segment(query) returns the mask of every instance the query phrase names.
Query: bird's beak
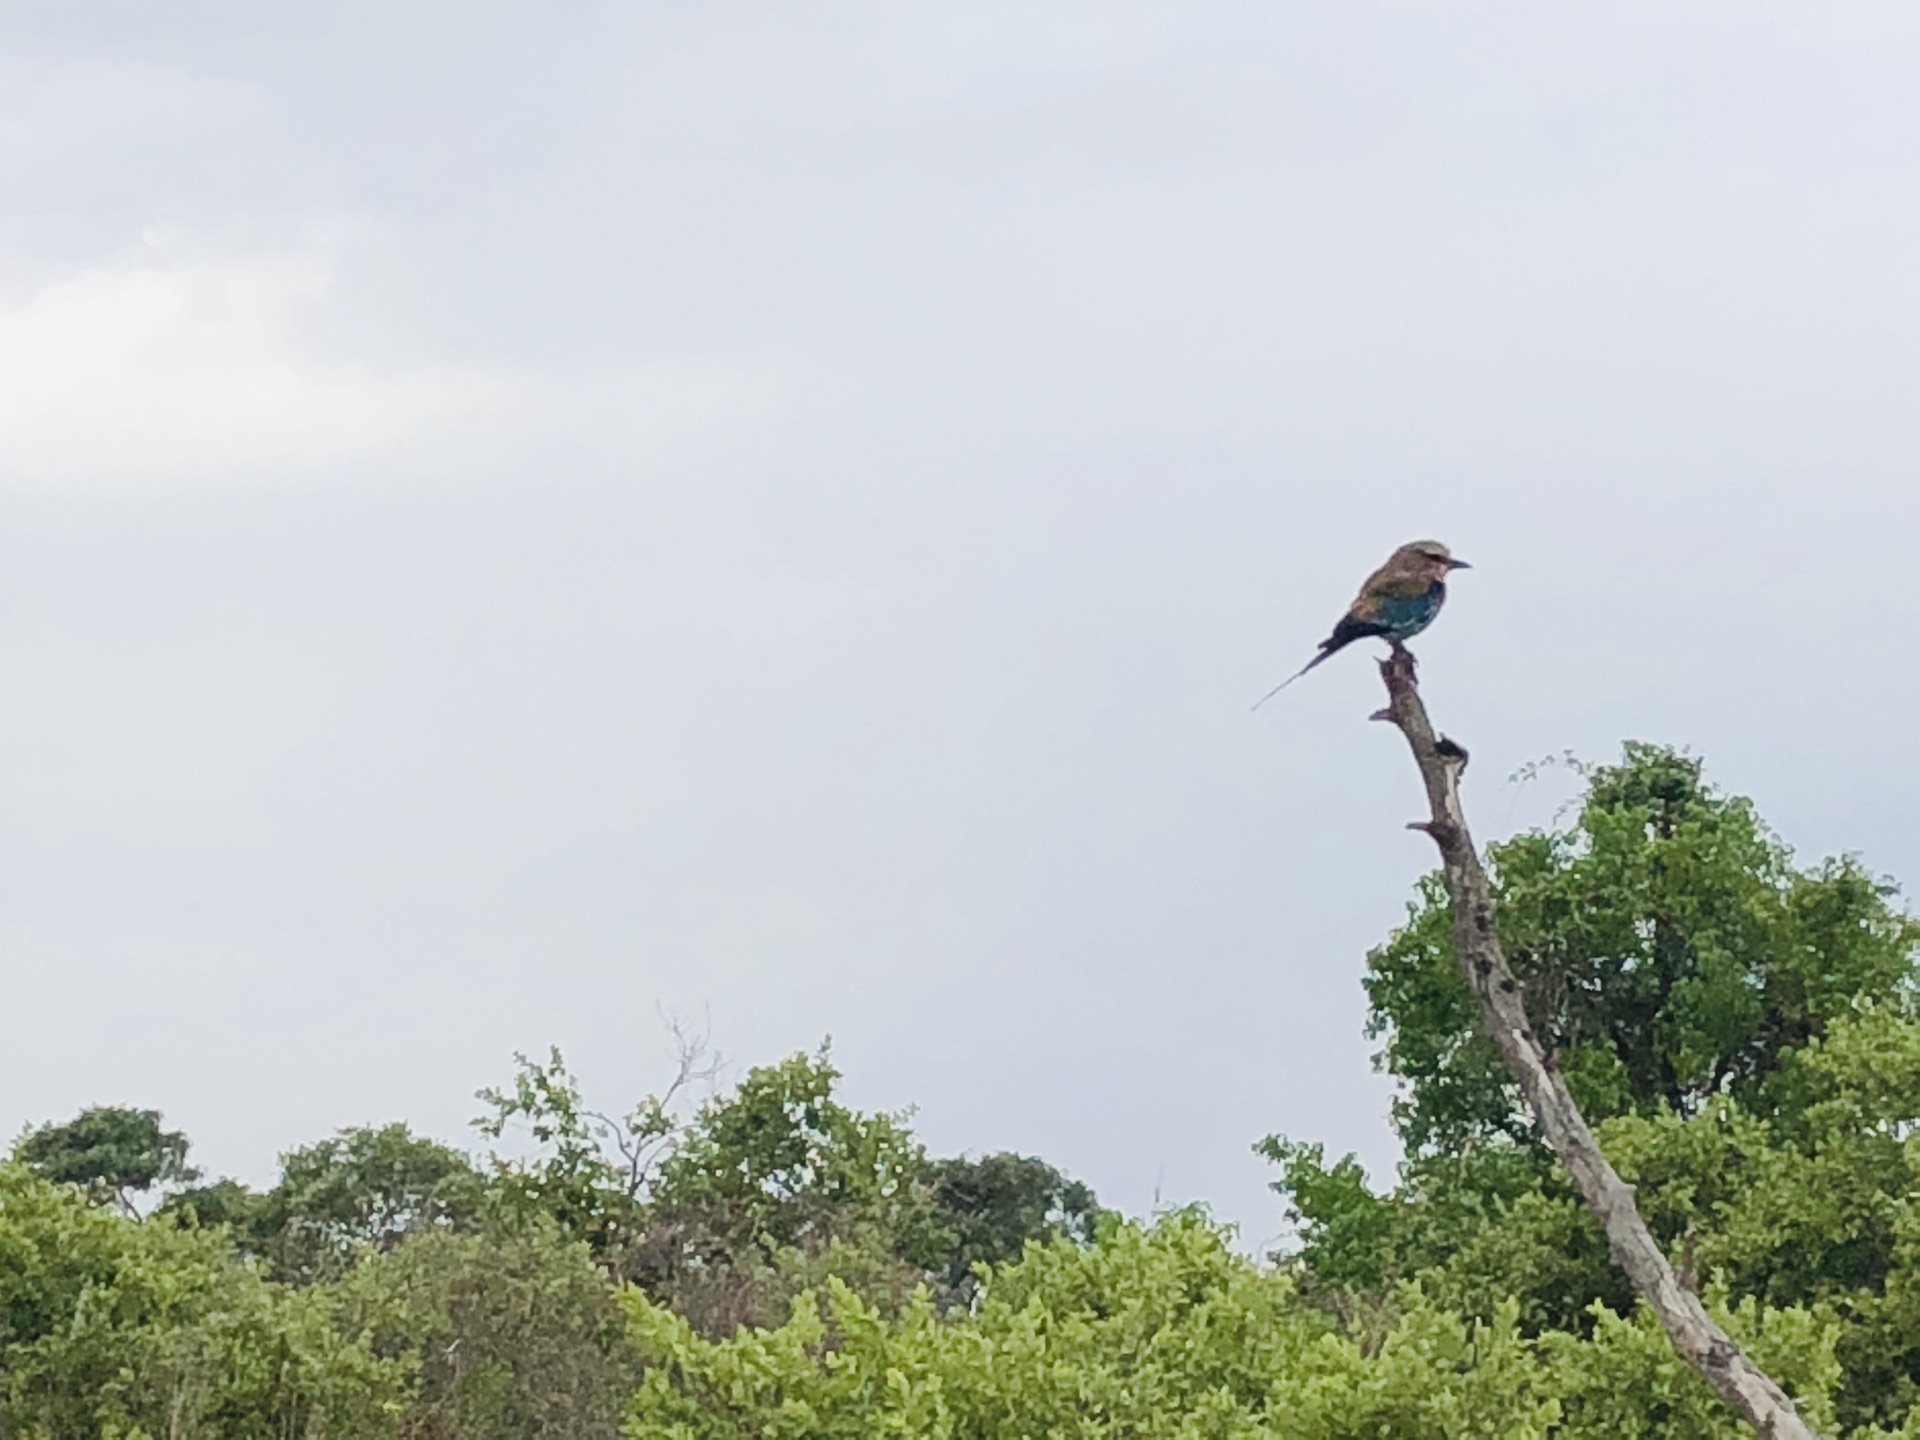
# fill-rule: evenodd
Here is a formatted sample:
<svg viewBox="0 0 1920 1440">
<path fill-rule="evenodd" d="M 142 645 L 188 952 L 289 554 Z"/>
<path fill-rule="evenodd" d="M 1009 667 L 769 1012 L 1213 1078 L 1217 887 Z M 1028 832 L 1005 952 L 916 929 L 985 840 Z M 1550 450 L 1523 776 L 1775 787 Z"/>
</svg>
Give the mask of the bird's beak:
<svg viewBox="0 0 1920 1440">
<path fill-rule="evenodd" d="M 1449 569 L 1456 569 L 1473 568 L 1469 563 L 1463 560 L 1455 559 L 1451 559 L 1447 562 Z"/>
</svg>

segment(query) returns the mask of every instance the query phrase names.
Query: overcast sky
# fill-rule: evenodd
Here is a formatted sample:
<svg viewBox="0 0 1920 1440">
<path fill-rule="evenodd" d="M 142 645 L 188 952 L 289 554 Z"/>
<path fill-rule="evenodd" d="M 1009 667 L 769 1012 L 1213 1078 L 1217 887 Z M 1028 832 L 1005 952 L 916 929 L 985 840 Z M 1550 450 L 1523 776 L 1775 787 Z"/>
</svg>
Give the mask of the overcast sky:
<svg viewBox="0 0 1920 1440">
<path fill-rule="evenodd" d="M 1371 1073 L 1360 974 L 1432 859 L 1416 776 L 1357 649 L 1250 716 L 1247 705 L 1312 651 L 1365 573 L 1399 542 L 1432 534 L 1475 563 L 1419 650 L 1435 719 L 1475 752 L 1466 798 L 1483 839 L 1551 819 L 1570 782 L 1506 783 L 1520 763 L 1565 750 L 1604 760 L 1629 736 L 1693 746 L 1809 859 L 1839 848 L 1920 884 L 1920 587 L 1920 13 L 1907 3 L 941 5 L 12 4 L 0 33 L 0 1134 L 98 1102 L 161 1107 L 211 1171 L 270 1181 L 277 1152 L 345 1125 L 399 1119 L 468 1145 L 473 1090 L 555 1043 L 609 1108 L 667 1077 L 661 1011 L 700 1017 L 739 1070 L 831 1037 L 857 1104 L 906 1106 L 935 1150 L 1039 1152 L 1126 1209 L 1206 1198 L 1256 1245 L 1282 1228 L 1250 1142 L 1275 1129 L 1391 1169 L 1387 1082 Z"/>
</svg>

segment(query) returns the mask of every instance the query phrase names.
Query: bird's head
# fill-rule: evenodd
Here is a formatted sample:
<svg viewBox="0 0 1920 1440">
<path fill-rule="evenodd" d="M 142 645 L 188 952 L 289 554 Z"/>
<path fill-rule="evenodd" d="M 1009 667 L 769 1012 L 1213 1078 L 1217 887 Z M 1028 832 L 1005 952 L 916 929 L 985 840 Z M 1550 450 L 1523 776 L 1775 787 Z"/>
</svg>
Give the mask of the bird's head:
<svg viewBox="0 0 1920 1440">
<path fill-rule="evenodd" d="M 1454 558 L 1446 544 L 1431 540 L 1422 540 L 1403 545 L 1395 554 L 1394 561 L 1412 571 L 1433 580 L 1444 579 L 1452 570 L 1471 567 L 1467 562 Z"/>
</svg>

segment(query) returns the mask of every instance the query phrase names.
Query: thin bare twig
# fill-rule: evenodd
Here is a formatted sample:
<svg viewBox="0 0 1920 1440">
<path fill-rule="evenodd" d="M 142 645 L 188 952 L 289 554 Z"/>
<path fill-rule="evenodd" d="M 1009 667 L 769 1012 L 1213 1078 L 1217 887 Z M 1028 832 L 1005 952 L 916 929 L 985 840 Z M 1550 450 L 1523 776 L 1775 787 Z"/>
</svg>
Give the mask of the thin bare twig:
<svg viewBox="0 0 1920 1440">
<path fill-rule="evenodd" d="M 620 1156 L 628 1195 L 637 1199 L 651 1184 L 656 1169 L 674 1150 L 683 1128 L 674 1113 L 675 1104 L 686 1090 L 697 1084 L 711 1085 L 725 1066 L 725 1058 L 710 1045 L 711 1017 L 697 1035 L 677 1016 L 664 1016 L 676 1053 L 676 1071 L 672 1081 L 660 1095 L 647 1097 L 627 1116 L 617 1118 L 598 1111 L 581 1112 L 602 1125 Z"/>
<path fill-rule="evenodd" d="M 1758 1368 L 1710 1317 L 1687 1279 L 1677 1275 L 1638 1214 L 1633 1187 L 1624 1183 L 1603 1154 L 1549 1052 L 1532 1030 L 1518 983 L 1506 961 L 1495 927 L 1493 893 L 1466 823 L 1457 785 L 1468 760 L 1464 749 L 1434 731 L 1418 691 L 1411 654 L 1398 647 L 1380 664 L 1390 703 L 1373 717 L 1394 724 L 1406 737 L 1425 784 L 1432 818 L 1413 824 L 1433 838 L 1440 851 L 1452 912 L 1456 955 L 1466 981 L 1480 1001 L 1483 1023 L 1514 1075 L 1547 1140 L 1608 1237 L 1612 1257 L 1665 1328 L 1676 1353 L 1766 1440 L 1817 1440 L 1782 1388 Z"/>
</svg>

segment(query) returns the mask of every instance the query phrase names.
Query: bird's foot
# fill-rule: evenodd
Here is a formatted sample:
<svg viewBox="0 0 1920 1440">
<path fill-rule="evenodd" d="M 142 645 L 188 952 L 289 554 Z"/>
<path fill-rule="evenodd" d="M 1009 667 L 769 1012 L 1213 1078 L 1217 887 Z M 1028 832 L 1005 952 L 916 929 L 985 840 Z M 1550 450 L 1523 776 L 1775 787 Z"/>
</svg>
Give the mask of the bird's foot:
<svg viewBox="0 0 1920 1440">
<path fill-rule="evenodd" d="M 1412 683 L 1417 680 L 1417 661 L 1413 654 L 1399 641 L 1389 639 L 1390 651 L 1388 656 L 1381 664 L 1382 671 L 1391 676 L 1403 676 L 1407 682 Z"/>
</svg>

